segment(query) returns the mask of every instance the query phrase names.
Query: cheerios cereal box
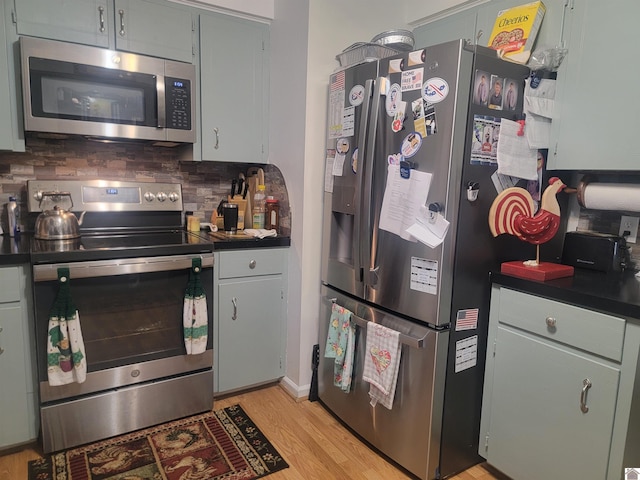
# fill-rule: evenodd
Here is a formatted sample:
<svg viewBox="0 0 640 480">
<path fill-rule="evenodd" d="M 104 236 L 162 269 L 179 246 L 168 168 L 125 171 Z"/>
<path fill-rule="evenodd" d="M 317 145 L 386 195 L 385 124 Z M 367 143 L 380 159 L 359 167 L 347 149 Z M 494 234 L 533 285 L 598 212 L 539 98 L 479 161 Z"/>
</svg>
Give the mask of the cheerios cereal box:
<svg viewBox="0 0 640 480">
<path fill-rule="evenodd" d="M 546 10 L 544 5 L 540 0 L 499 11 L 493 29 L 489 38 L 488 47 L 499 51 L 501 55 L 513 61 L 524 64 L 528 61 Z"/>
</svg>

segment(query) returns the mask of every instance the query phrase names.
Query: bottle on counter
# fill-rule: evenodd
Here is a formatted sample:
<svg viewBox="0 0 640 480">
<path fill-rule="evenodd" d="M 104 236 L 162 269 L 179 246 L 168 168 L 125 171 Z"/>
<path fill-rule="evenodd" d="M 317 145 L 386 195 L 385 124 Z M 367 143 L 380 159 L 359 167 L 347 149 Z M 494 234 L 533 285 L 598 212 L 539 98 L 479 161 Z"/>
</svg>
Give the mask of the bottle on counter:
<svg viewBox="0 0 640 480">
<path fill-rule="evenodd" d="M 19 224 L 19 208 L 17 204 L 16 200 L 14 196 L 10 196 L 9 201 L 7 205 L 8 223 L 9 227 L 9 233 L 11 237 L 19 236 L 20 229 Z"/>
<path fill-rule="evenodd" d="M 275 197 L 271 196 L 267 196 L 266 200 L 266 204 L 265 229 L 274 229 L 279 234 L 279 206 L 278 201 Z"/>
<path fill-rule="evenodd" d="M 265 191 L 265 185 L 260 183 L 257 187 L 253 200 L 253 209 L 252 213 L 253 217 L 253 229 L 265 229 L 266 198 Z"/>
</svg>

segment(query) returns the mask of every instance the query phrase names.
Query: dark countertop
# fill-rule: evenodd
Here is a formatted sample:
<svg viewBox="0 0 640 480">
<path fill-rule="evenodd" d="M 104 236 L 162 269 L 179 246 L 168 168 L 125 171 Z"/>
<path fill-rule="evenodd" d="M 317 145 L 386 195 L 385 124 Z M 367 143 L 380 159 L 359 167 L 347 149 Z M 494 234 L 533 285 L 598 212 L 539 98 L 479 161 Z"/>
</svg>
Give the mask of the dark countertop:
<svg viewBox="0 0 640 480">
<path fill-rule="evenodd" d="M 573 276 L 544 282 L 524 279 L 496 272 L 491 272 L 491 282 L 524 292 L 614 315 L 625 316 L 640 322 L 640 277 L 635 277 L 634 272 L 630 271 L 621 273 L 606 273 L 577 268 Z"/>
<path fill-rule="evenodd" d="M 263 248 L 286 247 L 290 247 L 290 236 L 285 236 L 269 237 L 261 239 L 250 236 L 243 233 L 229 234 L 221 231 L 213 233 L 207 233 L 208 238 L 212 240 L 214 245 L 214 251 L 229 250 Z"/>
<path fill-rule="evenodd" d="M 207 234 L 204 230 L 200 235 L 213 243 L 214 250 L 228 250 L 281 247 L 290 247 L 290 236 L 285 236 L 271 237 L 263 239 L 259 239 L 242 234 L 232 235 L 228 235 L 223 232 L 211 233 Z M 28 233 L 22 233 L 18 239 L 5 235 L 0 235 L 0 266 L 28 263 L 31 261 L 30 251 L 31 247 L 32 235 Z"/>
</svg>

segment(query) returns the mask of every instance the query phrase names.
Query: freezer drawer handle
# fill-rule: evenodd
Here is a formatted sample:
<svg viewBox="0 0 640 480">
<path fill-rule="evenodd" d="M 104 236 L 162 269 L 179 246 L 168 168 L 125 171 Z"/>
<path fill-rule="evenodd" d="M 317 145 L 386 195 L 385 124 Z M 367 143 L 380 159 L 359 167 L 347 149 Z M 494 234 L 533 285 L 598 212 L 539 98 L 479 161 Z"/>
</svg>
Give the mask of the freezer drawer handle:
<svg viewBox="0 0 640 480">
<path fill-rule="evenodd" d="M 588 389 L 592 386 L 592 385 L 591 381 L 587 378 L 583 380 L 583 387 L 581 391 L 580 400 L 580 408 L 583 413 L 587 413 L 589 411 L 589 407 L 586 404 L 586 397 Z"/>
<path fill-rule="evenodd" d="M 423 337 L 417 338 L 401 333 L 400 334 L 400 340 L 401 344 L 405 345 L 412 348 L 421 349 L 426 348 L 426 341 L 429 334 L 425 334 Z M 354 322 L 362 328 L 366 328 L 368 323 L 375 323 L 368 320 L 362 318 L 352 313 L 351 317 Z M 329 300 L 331 304 L 337 303 L 337 298 L 331 298 L 324 301 Z"/>
</svg>

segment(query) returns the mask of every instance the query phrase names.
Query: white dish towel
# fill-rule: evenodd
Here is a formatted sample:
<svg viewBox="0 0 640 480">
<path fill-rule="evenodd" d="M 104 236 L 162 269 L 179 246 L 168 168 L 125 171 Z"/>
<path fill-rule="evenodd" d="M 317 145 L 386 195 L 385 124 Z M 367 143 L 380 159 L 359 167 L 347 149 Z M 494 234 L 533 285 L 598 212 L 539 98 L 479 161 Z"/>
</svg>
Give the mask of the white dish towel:
<svg viewBox="0 0 640 480">
<path fill-rule="evenodd" d="M 370 383 L 369 395 L 371 399 L 370 403 L 373 407 L 379 402 L 388 409 L 392 410 L 398 375 L 401 352 L 400 337 L 399 332 L 378 324 L 369 322 L 367 326 L 366 348 L 363 375 L 363 380 Z"/>
</svg>

